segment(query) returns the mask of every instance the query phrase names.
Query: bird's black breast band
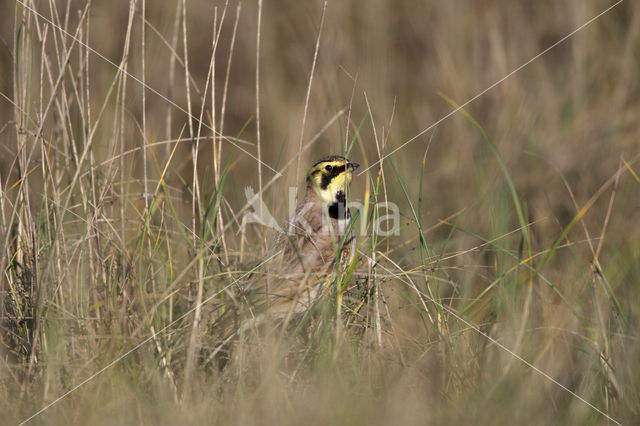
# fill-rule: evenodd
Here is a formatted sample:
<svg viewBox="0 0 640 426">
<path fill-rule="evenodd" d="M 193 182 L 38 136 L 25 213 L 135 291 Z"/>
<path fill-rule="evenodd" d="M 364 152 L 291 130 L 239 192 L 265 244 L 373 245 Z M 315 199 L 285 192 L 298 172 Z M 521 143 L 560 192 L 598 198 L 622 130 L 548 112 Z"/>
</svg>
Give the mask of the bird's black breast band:
<svg viewBox="0 0 640 426">
<path fill-rule="evenodd" d="M 338 191 L 336 194 L 337 201 L 333 203 L 328 206 L 328 213 L 330 218 L 337 219 L 344 219 L 349 217 L 349 213 L 346 208 L 346 199 L 345 195 L 343 191 Z"/>
</svg>

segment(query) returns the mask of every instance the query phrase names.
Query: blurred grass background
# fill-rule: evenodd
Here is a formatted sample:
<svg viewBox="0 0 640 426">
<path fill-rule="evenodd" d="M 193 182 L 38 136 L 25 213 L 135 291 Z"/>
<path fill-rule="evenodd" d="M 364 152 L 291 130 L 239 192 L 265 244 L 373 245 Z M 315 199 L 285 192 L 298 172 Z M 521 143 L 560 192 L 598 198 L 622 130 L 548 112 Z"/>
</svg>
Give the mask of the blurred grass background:
<svg viewBox="0 0 640 426">
<path fill-rule="evenodd" d="M 105 2 L 3 0 L 0 55 L 0 187 L 3 343 L 0 406 L 8 423 L 19 423 L 143 341 L 149 342 L 32 420 L 44 424 L 177 423 L 350 423 L 605 424 L 610 420 L 496 345 L 504 345 L 618 422 L 631 425 L 640 413 L 639 341 L 640 265 L 639 116 L 640 8 L 627 0 L 428 131 L 431 125 L 609 7 L 614 1 L 394 1 L 302 2 L 119 1 Z M 361 236 L 363 256 L 358 267 L 376 293 L 364 331 L 332 335 L 308 346 L 319 354 L 295 369 L 273 350 L 258 351 L 232 374 L 190 364 L 211 337 L 193 328 L 194 314 L 172 323 L 240 276 L 243 264 L 260 259 L 269 244 L 269 234 L 256 225 L 240 227 L 247 185 L 257 190 L 277 175 L 243 150 L 284 174 L 262 196 L 278 223 L 286 218 L 290 186 L 298 186 L 302 172 L 319 157 L 349 149 L 351 159 L 367 167 L 417 135 L 421 136 L 353 180 L 353 198 L 396 202 L 402 214 L 401 235 L 382 240 L 370 226 L 376 216 L 363 218 L 368 234 Z M 212 139 L 212 128 L 235 141 Z M 199 116 L 205 124 L 196 142 Z M 313 142 L 297 159 L 301 145 Z"/>
</svg>

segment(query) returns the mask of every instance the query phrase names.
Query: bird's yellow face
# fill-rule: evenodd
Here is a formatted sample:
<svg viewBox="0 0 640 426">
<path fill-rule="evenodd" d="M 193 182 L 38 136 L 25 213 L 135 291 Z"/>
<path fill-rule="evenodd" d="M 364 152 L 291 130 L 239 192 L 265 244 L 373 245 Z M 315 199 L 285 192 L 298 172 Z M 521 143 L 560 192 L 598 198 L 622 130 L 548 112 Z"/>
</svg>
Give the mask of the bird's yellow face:
<svg viewBox="0 0 640 426">
<path fill-rule="evenodd" d="M 328 204 L 332 204 L 344 200 L 346 189 L 351 181 L 352 177 L 352 172 L 360 165 L 352 162 L 345 158 L 340 156 L 331 156 L 323 159 L 314 164 L 308 172 L 307 185 L 313 187 L 323 201 Z"/>
</svg>

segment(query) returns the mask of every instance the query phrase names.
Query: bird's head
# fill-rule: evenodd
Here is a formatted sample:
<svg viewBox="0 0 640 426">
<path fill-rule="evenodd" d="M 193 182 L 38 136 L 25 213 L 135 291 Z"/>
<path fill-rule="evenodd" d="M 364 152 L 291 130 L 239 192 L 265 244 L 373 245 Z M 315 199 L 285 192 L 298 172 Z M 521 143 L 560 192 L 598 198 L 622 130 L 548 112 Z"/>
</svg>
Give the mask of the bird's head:
<svg viewBox="0 0 640 426">
<path fill-rule="evenodd" d="M 310 168 L 307 178 L 307 189 L 313 189 L 325 203 L 332 204 L 344 200 L 346 189 L 352 178 L 352 172 L 359 167 L 359 164 L 352 162 L 341 156 L 333 155 L 322 159 L 317 162 Z"/>
</svg>

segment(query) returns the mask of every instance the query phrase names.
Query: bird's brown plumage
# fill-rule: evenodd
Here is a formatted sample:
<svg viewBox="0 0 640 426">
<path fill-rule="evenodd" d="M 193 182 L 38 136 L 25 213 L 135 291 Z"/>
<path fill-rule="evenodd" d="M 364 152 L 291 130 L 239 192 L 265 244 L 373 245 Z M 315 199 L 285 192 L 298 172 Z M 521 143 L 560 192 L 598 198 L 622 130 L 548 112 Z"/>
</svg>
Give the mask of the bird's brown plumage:
<svg viewBox="0 0 640 426">
<path fill-rule="evenodd" d="M 278 255 L 266 265 L 267 277 L 248 284 L 246 290 L 252 293 L 253 304 L 266 307 L 270 315 L 279 316 L 306 311 L 310 306 L 325 278 L 334 264 L 336 255 L 341 251 L 340 243 L 344 243 L 344 235 L 349 217 L 346 205 L 346 193 L 351 177 L 351 172 L 359 166 L 340 156 L 330 156 L 316 162 L 309 171 L 306 181 L 305 195 L 297 207 L 294 215 L 286 222 L 275 238 L 273 249 Z M 338 180 L 337 185 L 332 185 L 333 180 Z M 327 184 L 327 175 L 331 178 Z"/>
<path fill-rule="evenodd" d="M 265 318 L 284 319 L 307 311 L 327 280 L 338 255 L 345 256 L 344 244 L 350 240 L 345 234 L 349 215 L 346 196 L 352 173 L 359 165 L 341 156 L 328 156 L 316 162 L 307 173 L 305 194 L 292 216 L 284 224 L 275 237 L 265 265 L 239 286 L 232 298 L 237 302 L 235 309 L 227 309 L 222 318 L 214 323 L 212 332 L 223 342 L 213 354 L 239 332 L 260 325 Z"/>
</svg>

